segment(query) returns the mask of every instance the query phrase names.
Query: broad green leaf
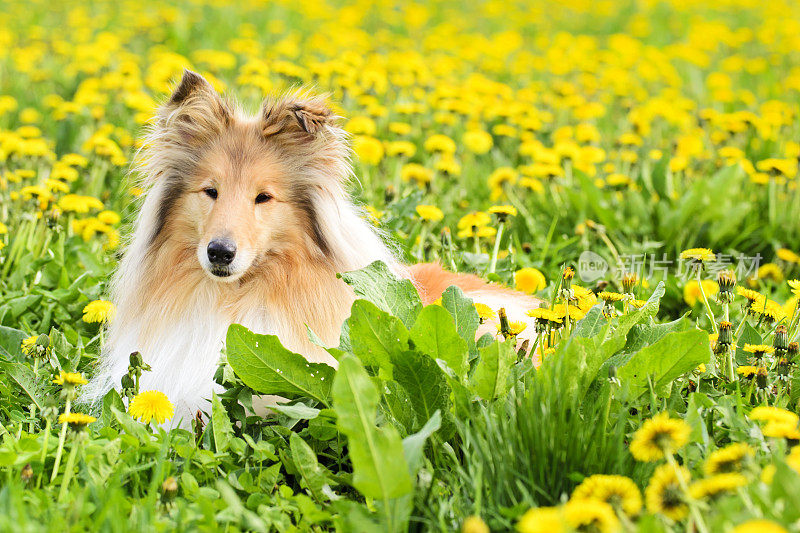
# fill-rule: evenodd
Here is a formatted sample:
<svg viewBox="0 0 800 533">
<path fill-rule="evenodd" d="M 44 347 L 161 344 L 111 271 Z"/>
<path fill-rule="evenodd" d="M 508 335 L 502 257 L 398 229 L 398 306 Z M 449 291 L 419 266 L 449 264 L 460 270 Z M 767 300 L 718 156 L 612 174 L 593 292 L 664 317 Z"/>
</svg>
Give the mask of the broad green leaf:
<svg viewBox="0 0 800 533">
<path fill-rule="evenodd" d="M 406 460 L 409 466 L 409 472 L 411 476 L 416 476 L 417 471 L 422 464 L 424 448 L 427 439 L 441 427 L 441 413 L 437 410 L 434 414 L 418 432 L 408 436 L 402 442 Z"/>
<path fill-rule="evenodd" d="M 693 328 L 692 322 L 685 316 L 671 322 L 660 324 L 638 324 L 633 326 L 629 332 L 624 350 L 626 352 L 636 352 L 646 346 L 653 344 L 669 333 L 677 331 L 684 331 Z"/>
<path fill-rule="evenodd" d="M 601 306 L 595 306 L 588 311 L 583 319 L 577 322 L 571 336 L 578 337 L 593 337 L 599 334 L 608 325 L 609 321 L 603 314 Z"/>
<path fill-rule="evenodd" d="M 751 357 L 749 353 L 744 351 L 745 344 L 762 344 L 763 340 L 759 332 L 747 321 L 743 326 L 737 342 L 735 356 L 735 360 L 738 365 L 748 365 Z"/>
<path fill-rule="evenodd" d="M 630 384 L 632 393 L 642 395 L 648 390 L 648 377 L 659 395 L 663 395 L 672 381 L 684 374 L 693 370 L 698 366 L 709 361 L 711 353 L 707 332 L 699 330 L 684 331 L 669 333 L 657 342 L 640 350 L 623 366 L 619 368 L 618 374 L 620 378 Z"/>
<path fill-rule="evenodd" d="M 511 370 L 516 358 L 516 354 L 512 343 L 506 342 L 495 342 L 489 346 L 479 349 L 479 355 L 480 359 L 474 373 L 470 378 L 470 388 L 483 399 L 489 401 L 504 396 L 510 387 L 509 378 Z"/>
<path fill-rule="evenodd" d="M 317 418 L 320 412 L 320 409 L 309 407 L 302 404 L 294 405 L 285 405 L 277 404 L 270 406 L 270 409 L 276 411 L 294 419 L 303 420 L 311 420 Z"/>
<path fill-rule="evenodd" d="M 443 413 L 442 436 L 443 440 L 447 440 L 454 431 L 450 406 L 450 397 L 451 391 L 444 373 L 435 361 L 426 355 L 415 351 L 407 351 L 395 357 L 394 361 L 394 380 L 405 389 L 411 406 L 415 413 L 417 422 L 413 430 L 420 430 L 423 424 L 433 417 L 436 411 Z"/>
<path fill-rule="evenodd" d="M 367 300 L 357 300 L 352 304 L 351 315 L 347 320 L 350 334 L 351 350 L 362 362 L 366 367 L 383 370 L 387 379 L 392 377 L 392 355 L 408 349 L 409 332 L 399 319 L 382 310 Z"/>
<path fill-rule="evenodd" d="M 28 337 L 24 332 L 16 329 L 4 326 L 0 326 L 0 354 L 6 356 L 11 359 L 17 359 L 21 351 L 21 346 L 22 340 Z"/>
<path fill-rule="evenodd" d="M 233 429 L 227 413 L 219 398 L 216 393 L 212 393 L 212 415 L 211 419 L 215 448 L 217 453 L 225 452 L 229 448 L 231 439 L 234 435 Z"/>
<path fill-rule="evenodd" d="M 569 377 L 570 381 L 566 383 L 567 394 L 579 394 L 582 398 L 606 361 L 624 348 L 628 334 L 635 325 L 643 321 L 648 321 L 657 313 L 660 300 L 665 291 L 665 284 L 661 281 L 647 302 L 642 308 L 615 319 L 592 337 L 571 337 L 559 345 L 555 354 L 544 361 L 541 367 L 542 374 L 552 379 L 556 365 L 564 365 L 564 375 Z"/>
<path fill-rule="evenodd" d="M 151 435 L 144 425 L 132 419 L 128 413 L 113 406 L 110 406 L 110 410 L 125 432 L 139 440 L 141 442 L 149 442 L 151 439 Z"/>
<path fill-rule="evenodd" d="M 353 485 L 364 497 L 373 498 L 382 502 L 386 511 L 390 515 L 390 500 L 410 494 L 413 488 L 412 481 L 404 454 L 402 442 L 396 429 L 392 426 L 378 427 L 375 422 L 379 396 L 378 391 L 359 360 L 353 356 L 348 355 L 342 359 L 335 377 L 332 391 L 334 408 L 337 413 L 337 426 L 348 439 L 348 445 L 353 466 Z M 396 524 L 397 516 L 387 516 L 387 522 Z"/>
<path fill-rule="evenodd" d="M 356 295 L 371 302 L 381 309 L 399 318 L 408 327 L 412 326 L 422 307 L 419 296 L 411 281 L 404 279 L 399 279 L 390 272 L 386 264 L 381 261 L 377 261 L 360 270 L 338 274 L 345 282 L 352 286 Z"/>
<path fill-rule="evenodd" d="M 465 296 L 461 289 L 455 286 L 451 286 L 446 289 L 442 295 L 442 305 L 452 316 L 456 326 L 456 330 L 461 338 L 465 340 L 472 356 L 477 356 L 477 348 L 475 340 L 475 336 L 480 323 L 480 319 L 474 305 L 473 300 Z"/>
<path fill-rule="evenodd" d="M 411 402 L 405 388 L 403 388 L 395 379 L 383 382 L 384 389 L 381 395 L 381 405 L 384 415 L 393 422 L 394 426 L 400 430 L 402 437 L 413 433 L 416 422 L 416 415 L 411 406 Z"/>
<path fill-rule="evenodd" d="M 43 405 L 43 399 L 40 394 L 39 385 L 37 385 L 37 378 L 30 367 L 20 363 L 0 361 L 0 370 L 7 376 L 24 392 L 28 399 L 36 405 L 40 411 Z"/>
<path fill-rule="evenodd" d="M 416 348 L 434 359 L 440 359 L 453 369 L 458 377 L 462 378 L 466 375 L 468 368 L 467 360 L 468 356 L 468 346 L 466 341 L 458 335 L 452 315 L 444 308 L 437 305 L 431 305 L 424 308 L 420 313 L 414 325 L 410 331 L 410 337 Z"/>
<path fill-rule="evenodd" d="M 103 426 L 110 426 L 116 418 L 115 418 L 111 408 L 113 407 L 122 412 L 125 412 L 125 405 L 119 394 L 115 389 L 110 389 L 103 399 L 102 413 L 101 418 Z"/>
<path fill-rule="evenodd" d="M 330 391 L 335 370 L 325 363 L 310 363 L 302 356 L 284 348 L 276 336 L 255 334 L 241 325 L 234 324 L 229 327 L 226 341 L 227 353 L 227 360 L 238 377 L 248 386 L 260 393 L 282 395 L 291 399 L 301 397 L 311 398 L 328 405 L 330 398 Z"/>
<path fill-rule="evenodd" d="M 326 499 L 323 493 L 323 487 L 328 483 L 328 479 L 325 469 L 319 463 L 316 455 L 310 446 L 296 433 L 292 432 L 290 436 L 290 448 L 292 460 L 302 479 L 301 485 L 308 489 L 311 494 L 317 501 L 321 502 Z"/>
</svg>

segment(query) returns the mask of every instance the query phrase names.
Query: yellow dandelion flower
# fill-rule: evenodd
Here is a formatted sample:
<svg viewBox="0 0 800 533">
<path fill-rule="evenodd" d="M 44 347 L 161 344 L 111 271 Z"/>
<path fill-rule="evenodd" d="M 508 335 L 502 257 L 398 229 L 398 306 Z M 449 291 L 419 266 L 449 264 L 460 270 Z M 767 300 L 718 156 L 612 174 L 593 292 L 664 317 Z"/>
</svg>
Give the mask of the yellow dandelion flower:
<svg viewBox="0 0 800 533">
<path fill-rule="evenodd" d="M 607 291 L 603 291 L 598 294 L 598 297 L 607 303 L 612 303 L 621 301 L 624 297 L 624 295 L 620 293 Z"/>
<path fill-rule="evenodd" d="M 694 307 L 702 298 L 702 294 L 705 293 L 706 298 L 709 299 L 719 292 L 719 285 L 714 280 L 701 280 L 698 284 L 698 280 L 693 280 L 686 283 L 683 290 L 684 301 L 691 307 Z"/>
<path fill-rule="evenodd" d="M 737 526 L 731 530 L 731 533 L 788 533 L 788 530 L 773 521 L 765 519 L 751 519 Z"/>
<path fill-rule="evenodd" d="M 474 306 L 479 316 L 482 321 L 489 320 L 495 318 L 496 314 L 492 308 L 487 305 L 481 303 L 475 302 Z"/>
<path fill-rule="evenodd" d="M 758 367 L 749 365 L 742 365 L 737 368 L 737 374 L 742 376 L 746 378 L 751 378 L 756 375 L 758 371 Z"/>
<path fill-rule="evenodd" d="M 518 178 L 518 172 L 512 168 L 508 167 L 500 167 L 493 171 L 488 180 L 489 187 L 492 189 L 501 189 L 504 183 L 515 184 Z"/>
<path fill-rule="evenodd" d="M 142 392 L 132 399 L 128 410 L 131 417 L 140 421 L 146 424 L 154 420 L 160 424 L 172 417 L 174 413 L 174 406 L 163 392 L 153 390 Z"/>
<path fill-rule="evenodd" d="M 93 209 L 103 210 L 104 204 L 99 199 L 89 196 L 83 196 L 75 194 L 67 194 L 59 200 L 58 204 L 60 209 L 65 212 L 86 213 Z"/>
<path fill-rule="evenodd" d="M 105 210 L 97 214 L 97 218 L 101 223 L 109 225 L 114 225 L 119 223 L 121 219 L 120 215 L 113 211 Z"/>
<path fill-rule="evenodd" d="M 602 501 L 623 512 L 630 517 L 638 514 L 642 507 L 641 493 L 635 483 L 628 477 L 616 475 L 592 475 L 584 480 L 573 492 L 570 501 L 585 500 L 589 499 Z"/>
<path fill-rule="evenodd" d="M 646 509 L 653 514 L 660 514 L 674 521 L 680 521 L 688 515 L 688 507 L 685 502 L 683 492 L 681 488 L 681 482 L 688 484 L 691 476 L 687 468 L 680 466 L 676 470 L 667 464 L 661 464 L 654 472 L 645 491 Z"/>
<path fill-rule="evenodd" d="M 545 288 L 547 284 L 545 277 L 539 270 L 531 267 L 526 267 L 521 269 L 514 273 L 515 289 L 517 290 L 531 294 L 539 291 Z"/>
<path fill-rule="evenodd" d="M 715 261 L 715 255 L 711 249 L 705 248 L 695 248 L 691 249 L 688 249 L 681 252 L 680 257 L 682 259 L 687 259 L 706 262 L 711 262 Z"/>
<path fill-rule="evenodd" d="M 508 321 L 508 331 L 511 336 L 516 336 L 523 332 L 527 327 L 527 323 L 520 321 L 516 322 Z M 498 333 L 501 333 L 501 325 L 497 323 L 497 329 Z"/>
<path fill-rule="evenodd" d="M 441 221 L 444 217 L 442 210 L 435 206 L 431 205 L 417 205 L 416 210 L 417 214 L 424 220 L 432 222 L 436 222 Z"/>
<path fill-rule="evenodd" d="M 470 516 L 462 523 L 461 533 L 490 533 L 490 530 L 484 521 L 478 516 Z"/>
<path fill-rule="evenodd" d="M 569 319 L 573 321 L 582 320 L 585 316 L 585 311 L 580 307 L 570 304 L 567 306 L 563 303 L 559 303 L 554 306 L 553 309 L 557 315 L 561 318 L 566 318 L 568 312 L 569 316 Z"/>
<path fill-rule="evenodd" d="M 737 472 L 741 470 L 744 462 L 747 458 L 754 456 L 754 450 L 748 443 L 733 443 L 723 448 L 716 450 L 709 455 L 704 464 L 704 471 L 707 476 L 711 476 L 724 473 Z"/>
<path fill-rule="evenodd" d="M 22 352 L 28 355 L 32 354 L 34 350 L 39 336 L 35 335 L 26 338 L 22 340 L 21 345 Z"/>
<path fill-rule="evenodd" d="M 613 533 L 621 530 L 621 525 L 612 507 L 607 503 L 595 500 L 581 500 L 577 501 L 570 501 L 564 507 L 564 517 L 565 521 L 568 525 L 576 530 L 583 530 L 598 531 L 602 533 Z"/>
<path fill-rule="evenodd" d="M 799 280 L 794 279 L 787 282 L 791 289 L 791 290 L 794 295 L 800 296 L 800 280 Z"/>
<path fill-rule="evenodd" d="M 354 137 L 353 142 L 353 149 L 361 162 L 367 165 L 378 165 L 384 157 L 384 147 L 380 140 L 370 136 L 360 135 Z"/>
<path fill-rule="evenodd" d="M 697 499 L 713 498 L 722 494 L 734 491 L 738 488 L 746 486 L 748 482 L 745 476 L 737 472 L 725 473 L 719 474 L 693 482 L 689 487 L 689 492 L 692 498 Z"/>
<path fill-rule="evenodd" d="M 532 309 L 526 312 L 527 315 L 536 319 L 541 322 L 550 322 L 556 324 L 562 323 L 562 319 L 560 315 L 555 311 L 544 307 L 539 307 L 541 308 Z"/>
<path fill-rule="evenodd" d="M 781 268 L 777 264 L 773 263 L 767 263 L 760 266 L 757 271 L 757 280 L 765 279 L 770 280 L 776 283 L 781 283 L 784 279 L 784 274 Z"/>
<path fill-rule="evenodd" d="M 787 262 L 798 264 L 800 264 L 800 255 L 786 248 L 781 248 L 776 251 L 776 256 L 780 259 Z"/>
<path fill-rule="evenodd" d="M 69 425 L 71 429 L 76 431 L 81 430 L 87 426 L 87 425 L 96 421 L 95 417 L 86 414 L 78 413 L 71 413 L 67 414 L 60 414 L 58 420 L 59 424 L 63 424 L 65 423 Z"/>
<path fill-rule="evenodd" d="M 486 212 L 478 211 L 477 212 L 473 212 L 463 216 L 458 222 L 457 227 L 459 230 L 468 229 L 485 226 L 491 223 L 491 218 Z"/>
<path fill-rule="evenodd" d="M 761 171 L 773 175 L 781 175 L 791 179 L 798 173 L 798 163 L 796 159 L 783 159 L 771 158 L 760 161 L 756 163 L 756 168 Z"/>
<path fill-rule="evenodd" d="M 424 149 L 429 152 L 435 153 L 452 154 L 456 152 L 456 143 L 448 136 L 440 134 L 429 136 L 424 143 Z"/>
<path fill-rule="evenodd" d="M 691 429 L 687 423 L 680 419 L 672 419 L 667 412 L 662 412 L 650 419 L 646 420 L 642 426 L 635 434 L 630 446 L 631 453 L 638 461 L 650 462 L 662 459 L 666 453 L 671 453 L 683 447 L 688 441 Z"/>
<path fill-rule="evenodd" d="M 416 163 L 407 163 L 401 169 L 401 179 L 404 181 L 415 181 L 419 187 L 423 187 L 427 184 L 431 182 L 434 176 L 434 171 Z"/>
<path fill-rule="evenodd" d="M 493 147 L 493 138 L 488 132 L 481 130 L 469 130 L 464 135 L 462 140 L 464 144 L 470 152 L 477 154 L 485 154 Z"/>
<path fill-rule="evenodd" d="M 53 383 L 59 385 L 73 386 L 85 384 L 89 382 L 83 377 L 81 373 L 70 372 L 66 372 L 61 370 L 58 377 L 53 380 Z"/>
<path fill-rule="evenodd" d="M 84 307 L 82 321 L 89 323 L 104 323 L 113 320 L 116 312 L 116 309 L 113 303 L 103 300 L 96 300 L 91 302 Z"/>
<path fill-rule="evenodd" d="M 497 215 L 500 217 L 515 216 L 517 215 L 517 209 L 512 206 L 506 205 L 499 205 L 497 206 L 493 206 L 488 209 L 489 213 Z"/>
<path fill-rule="evenodd" d="M 783 422 L 771 421 L 766 424 L 762 430 L 763 435 L 767 437 L 792 440 L 795 441 L 800 440 L 800 432 L 796 424 L 792 424 Z"/>
<path fill-rule="evenodd" d="M 563 510 L 557 507 L 541 507 L 537 508 L 533 508 L 524 513 L 517 524 L 516 528 L 519 533 L 564 533 L 566 529 Z"/>
<path fill-rule="evenodd" d="M 737 287 L 737 294 L 745 298 L 751 302 L 755 302 L 761 300 L 763 300 L 764 296 L 757 292 L 743 287 Z"/>
<path fill-rule="evenodd" d="M 763 357 L 763 355 L 774 352 L 774 347 L 770 345 L 758 344 L 760 345 L 748 344 L 744 344 L 743 351 L 754 354 L 758 358 Z"/>
</svg>

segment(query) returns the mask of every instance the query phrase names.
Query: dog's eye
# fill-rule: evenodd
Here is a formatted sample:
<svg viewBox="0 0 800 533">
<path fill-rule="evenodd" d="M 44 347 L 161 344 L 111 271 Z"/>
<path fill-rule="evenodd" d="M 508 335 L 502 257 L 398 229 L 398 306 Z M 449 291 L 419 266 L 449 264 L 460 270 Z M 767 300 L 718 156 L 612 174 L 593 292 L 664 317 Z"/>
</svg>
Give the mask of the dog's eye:
<svg viewBox="0 0 800 533">
<path fill-rule="evenodd" d="M 266 193 L 259 193 L 255 199 L 255 203 L 258 204 L 264 203 L 272 199 L 272 196 Z"/>
<path fill-rule="evenodd" d="M 212 199 L 217 199 L 218 195 L 218 191 L 214 188 L 205 188 L 203 192 Z"/>
</svg>

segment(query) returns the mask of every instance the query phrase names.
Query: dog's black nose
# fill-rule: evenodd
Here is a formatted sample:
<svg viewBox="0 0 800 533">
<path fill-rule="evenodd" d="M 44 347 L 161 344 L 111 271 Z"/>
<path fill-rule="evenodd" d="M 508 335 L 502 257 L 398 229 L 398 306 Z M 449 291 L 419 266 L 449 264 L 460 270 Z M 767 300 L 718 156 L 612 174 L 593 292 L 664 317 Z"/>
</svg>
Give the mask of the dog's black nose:
<svg viewBox="0 0 800 533">
<path fill-rule="evenodd" d="M 208 258 L 212 265 L 223 266 L 229 265 L 234 259 L 236 252 L 236 248 L 235 244 L 228 240 L 224 239 L 215 239 L 210 242 L 207 248 L 207 252 Z"/>
</svg>

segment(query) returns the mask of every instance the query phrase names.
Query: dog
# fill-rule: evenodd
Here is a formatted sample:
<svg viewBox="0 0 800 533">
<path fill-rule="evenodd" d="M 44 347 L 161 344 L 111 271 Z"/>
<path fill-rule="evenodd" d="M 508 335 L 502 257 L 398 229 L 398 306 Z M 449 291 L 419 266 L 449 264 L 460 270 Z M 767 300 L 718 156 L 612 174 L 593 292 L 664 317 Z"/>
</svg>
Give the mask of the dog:
<svg viewBox="0 0 800 533">
<path fill-rule="evenodd" d="M 171 96 L 159 109 L 139 153 L 137 169 L 144 192 L 133 233 L 111 282 L 110 293 L 118 312 L 108 328 L 97 371 L 85 394 L 85 399 L 96 402 L 127 373 L 130 353 L 138 350 L 152 369 L 141 376 L 140 390 L 161 390 L 177 408 L 175 418 L 187 420 L 199 409 L 206 409 L 215 385 L 213 381 L 228 327 L 235 322 L 261 334 L 276 334 L 285 347 L 312 361 L 336 366 L 336 359 L 309 340 L 307 326 L 328 346 L 337 346 L 342 324 L 348 317 L 355 293 L 335 274 L 362 268 L 379 259 L 396 275 L 413 281 L 424 303 L 433 303 L 450 284 L 460 286 L 467 295 L 496 309 L 504 307 L 512 320 L 524 320 L 525 311 L 539 304 L 534 298 L 481 280 L 478 276 L 445 272 L 438 264 L 403 266 L 345 189 L 352 175 L 348 136 L 322 98 L 298 92 L 264 102 L 258 115 L 247 116 L 233 103 L 223 99 L 201 75 L 187 70 Z M 484 324 L 482 332 L 496 332 L 494 324 Z"/>
</svg>

